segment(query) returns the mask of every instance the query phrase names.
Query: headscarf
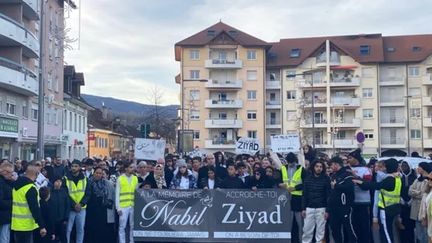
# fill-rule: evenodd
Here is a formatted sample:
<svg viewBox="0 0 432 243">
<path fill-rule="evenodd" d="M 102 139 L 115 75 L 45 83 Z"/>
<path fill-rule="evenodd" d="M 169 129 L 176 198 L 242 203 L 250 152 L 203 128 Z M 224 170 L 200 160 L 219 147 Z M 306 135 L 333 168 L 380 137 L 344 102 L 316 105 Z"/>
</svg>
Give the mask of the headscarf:
<svg viewBox="0 0 432 243">
<path fill-rule="evenodd" d="M 97 197 L 102 199 L 102 204 L 105 206 L 109 206 L 111 202 L 110 203 L 109 188 L 109 183 L 106 179 L 94 180 L 94 177 L 89 178 L 92 193 Z"/>
</svg>

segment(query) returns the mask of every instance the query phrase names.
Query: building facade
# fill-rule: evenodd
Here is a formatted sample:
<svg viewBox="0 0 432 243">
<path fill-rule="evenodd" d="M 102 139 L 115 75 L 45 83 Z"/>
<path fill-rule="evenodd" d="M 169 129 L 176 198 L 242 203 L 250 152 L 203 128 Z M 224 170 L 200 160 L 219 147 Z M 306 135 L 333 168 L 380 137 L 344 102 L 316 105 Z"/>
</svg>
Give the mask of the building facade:
<svg viewBox="0 0 432 243">
<path fill-rule="evenodd" d="M 223 52 L 221 47 L 212 45 L 225 34 L 234 39 L 233 33 L 243 33 L 221 22 L 176 44 L 176 60 L 180 61 L 181 73 L 175 79 L 181 86 L 182 120 L 183 124 L 179 129 L 194 131 L 195 145 L 207 150 L 233 150 L 233 142 L 240 136 L 255 137 L 250 127 L 255 127 L 264 146 L 269 149 L 271 136 L 293 132 L 300 132 L 302 143 L 312 145 L 319 150 L 328 154 L 349 151 L 361 146 L 366 156 L 410 153 L 415 151 L 425 155 L 431 153 L 432 131 L 431 125 L 432 115 L 431 99 L 432 95 L 432 35 L 393 36 L 385 37 L 380 34 L 283 39 L 278 42 L 263 44 L 257 57 L 263 56 L 265 66 L 251 64 L 248 59 L 255 56 L 249 46 L 243 47 L 240 43 L 247 43 L 235 34 L 238 42 L 235 50 L 245 49 L 246 55 L 233 55 L 241 61 L 236 62 Z M 241 86 L 233 82 L 226 82 L 218 85 L 214 93 L 210 88 L 215 76 L 211 65 L 226 69 L 226 63 L 237 68 L 237 73 L 243 73 Z M 209 123 L 203 120 L 216 115 L 219 124 L 235 124 L 224 113 L 228 106 L 242 121 L 241 126 L 247 128 L 235 130 L 237 136 L 228 136 L 229 132 L 224 133 L 212 128 Z M 257 90 L 256 104 L 248 102 L 251 89 Z M 365 141 L 359 145 L 357 136 L 361 131 L 365 136 Z M 233 89 L 233 85 L 238 90 L 233 94 L 221 91 Z M 255 109 L 257 104 L 264 104 L 264 110 Z M 253 70 L 257 70 L 256 82 L 249 82 L 255 77 Z M 246 97 L 234 94 L 246 92 Z M 212 63 L 206 63 L 206 59 L 213 59 Z"/>
</svg>

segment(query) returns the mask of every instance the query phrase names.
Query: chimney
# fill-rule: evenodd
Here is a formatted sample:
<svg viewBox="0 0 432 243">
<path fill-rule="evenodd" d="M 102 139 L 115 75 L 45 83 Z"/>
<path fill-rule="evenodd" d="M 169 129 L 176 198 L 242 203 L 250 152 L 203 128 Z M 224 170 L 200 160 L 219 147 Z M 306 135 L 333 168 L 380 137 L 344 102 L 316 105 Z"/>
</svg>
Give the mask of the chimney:
<svg viewBox="0 0 432 243">
<path fill-rule="evenodd" d="M 108 109 L 104 104 L 103 102 L 102 105 L 102 109 L 101 107 L 102 114 L 102 118 L 103 120 L 107 120 L 108 118 Z"/>
</svg>

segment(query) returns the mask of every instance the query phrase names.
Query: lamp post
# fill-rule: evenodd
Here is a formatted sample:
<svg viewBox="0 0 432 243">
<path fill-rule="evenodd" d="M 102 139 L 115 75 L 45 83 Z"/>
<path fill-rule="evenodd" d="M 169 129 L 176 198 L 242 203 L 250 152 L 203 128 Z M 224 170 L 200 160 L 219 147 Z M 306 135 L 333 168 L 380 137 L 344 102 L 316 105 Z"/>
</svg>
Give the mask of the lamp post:
<svg viewBox="0 0 432 243">
<path fill-rule="evenodd" d="M 44 43 L 43 41 L 45 32 L 44 23 L 44 5 L 45 1 L 43 0 L 40 3 L 40 19 L 39 46 L 39 80 L 38 103 L 38 113 L 37 128 L 38 126 L 37 135 L 37 142 L 36 159 L 44 159 L 44 115 L 45 117 L 44 108 L 44 96 L 45 98 L 44 91 L 44 82 L 43 78 L 44 64 L 43 58 L 44 60 Z"/>
</svg>

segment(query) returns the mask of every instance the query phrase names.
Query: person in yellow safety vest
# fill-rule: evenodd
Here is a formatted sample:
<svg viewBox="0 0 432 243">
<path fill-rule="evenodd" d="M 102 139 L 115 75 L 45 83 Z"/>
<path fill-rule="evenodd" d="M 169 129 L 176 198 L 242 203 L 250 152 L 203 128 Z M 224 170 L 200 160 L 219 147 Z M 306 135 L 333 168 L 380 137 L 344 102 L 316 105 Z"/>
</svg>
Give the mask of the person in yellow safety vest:
<svg viewBox="0 0 432 243">
<path fill-rule="evenodd" d="M 379 190 L 378 206 L 379 214 L 379 218 L 373 218 L 373 224 L 375 225 L 379 223 L 381 243 L 390 243 L 394 242 L 394 236 L 397 232 L 393 232 L 393 223 L 396 216 L 400 214 L 401 210 L 401 204 L 400 206 L 402 184 L 402 180 L 398 170 L 399 165 L 396 159 L 391 158 L 384 161 L 385 169 L 388 176 L 380 182 L 368 182 L 360 180 L 353 180 L 353 182 L 360 186 L 362 189 L 366 189 Z"/>
<path fill-rule="evenodd" d="M 280 170 L 281 174 L 282 181 L 279 185 L 279 187 L 287 189 L 291 194 L 291 208 L 292 212 L 291 217 L 295 218 L 298 229 L 299 242 L 302 242 L 303 228 L 302 205 L 302 193 L 303 181 L 306 175 L 306 170 L 302 166 L 298 164 L 298 160 L 297 156 L 293 153 L 288 153 L 286 157 L 287 165 L 282 166 Z"/>
<path fill-rule="evenodd" d="M 70 242 L 71 234 L 74 223 L 76 227 L 76 243 L 82 243 L 84 238 L 84 230 L 86 214 L 86 206 L 90 196 L 90 189 L 89 185 L 88 180 L 84 175 L 81 170 L 81 162 L 78 160 L 73 160 L 71 166 L 71 171 L 64 178 L 63 184 L 67 189 L 70 201 L 71 208 L 68 219 L 66 237 L 68 243 Z"/>
<path fill-rule="evenodd" d="M 28 165 L 28 166 L 25 172 L 25 176 L 19 177 L 15 183 L 12 192 L 12 209 L 11 230 L 14 232 L 15 242 L 20 243 L 33 243 L 33 231 L 39 228 L 39 232 L 42 237 L 46 236 L 47 232 L 45 228 L 45 224 L 42 217 L 38 201 L 38 192 L 34 183 L 38 174 L 38 169 L 33 165 Z"/>
<path fill-rule="evenodd" d="M 133 238 L 134 218 L 133 213 L 134 207 L 135 191 L 138 186 L 138 178 L 133 173 L 135 169 L 135 165 L 129 162 L 123 163 L 124 173 L 118 177 L 116 185 L 115 196 L 115 203 L 118 215 L 119 215 L 119 230 L 118 234 L 119 238 L 119 243 L 126 243 L 126 225 L 129 220 L 129 242 L 132 243 L 134 242 Z"/>
</svg>

